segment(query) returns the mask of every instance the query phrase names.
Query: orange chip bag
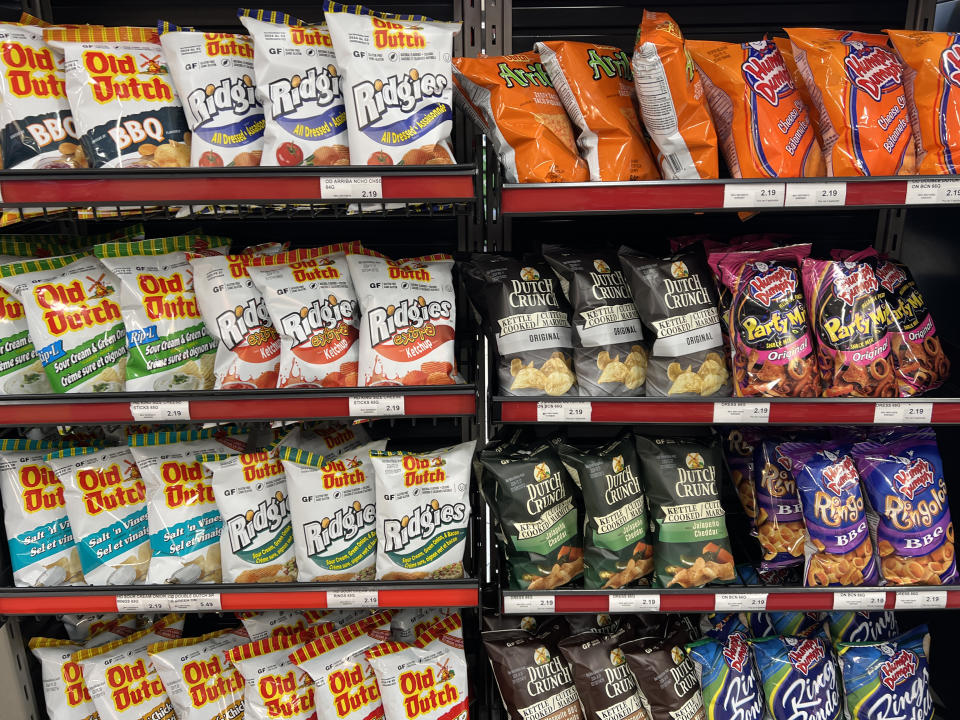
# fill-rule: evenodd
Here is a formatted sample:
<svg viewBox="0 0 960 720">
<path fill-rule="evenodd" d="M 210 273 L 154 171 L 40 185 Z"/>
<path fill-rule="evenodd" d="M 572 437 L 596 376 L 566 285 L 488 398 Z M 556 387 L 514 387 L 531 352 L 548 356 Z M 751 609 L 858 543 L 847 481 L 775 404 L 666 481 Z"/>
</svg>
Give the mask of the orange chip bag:
<svg viewBox="0 0 960 720">
<path fill-rule="evenodd" d="M 904 68 L 903 81 L 917 147 L 917 174 L 957 174 L 960 163 L 960 153 L 955 161 L 953 153 L 960 152 L 960 36 L 954 33 L 901 30 L 885 30 Z"/>
<path fill-rule="evenodd" d="M 454 82 L 457 92 L 455 98 L 461 106 L 490 137 L 503 165 L 508 182 L 583 182 L 589 179 L 588 167 L 577 152 L 573 128 L 538 54 L 532 52 L 507 56 L 459 57 L 453 59 Z"/>
<path fill-rule="evenodd" d="M 678 26 L 668 14 L 645 10 L 631 61 L 642 118 L 647 131 L 659 150 L 657 159 L 664 179 L 718 179 L 717 136 L 699 75 L 689 54 Z"/>
<path fill-rule="evenodd" d="M 781 55 L 773 41 L 765 40 L 741 44 L 687 40 L 687 48 L 697 65 L 717 130 L 725 160 L 733 177 L 742 178 L 823 176 L 825 172 L 823 157 L 809 120 L 809 113 L 794 84 Z"/>
<path fill-rule="evenodd" d="M 819 114 L 811 99 L 805 83 L 798 68 L 794 57 L 792 44 L 788 38 L 776 37 L 774 41 L 788 70 L 796 88 L 808 110 L 809 120 L 816 133 L 816 137 L 820 143 L 821 133 L 819 123 Z"/>
<path fill-rule="evenodd" d="M 591 181 L 629 181 L 659 179 L 660 175 L 642 133 L 634 101 L 633 77 L 627 55 L 617 47 L 578 42 L 553 41 L 536 43 L 536 49 L 568 115 L 580 131 L 577 143 L 588 166 Z"/>
<path fill-rule="evenodd" d="M 811 28 L 788 28 L 795 60 L 819 117 L 822 145 L 829 176 L 884 176 L 915 173 L 915 148 L 902 77 L 903 68 L 890 48 L 884 35 Z"/>
</svg>

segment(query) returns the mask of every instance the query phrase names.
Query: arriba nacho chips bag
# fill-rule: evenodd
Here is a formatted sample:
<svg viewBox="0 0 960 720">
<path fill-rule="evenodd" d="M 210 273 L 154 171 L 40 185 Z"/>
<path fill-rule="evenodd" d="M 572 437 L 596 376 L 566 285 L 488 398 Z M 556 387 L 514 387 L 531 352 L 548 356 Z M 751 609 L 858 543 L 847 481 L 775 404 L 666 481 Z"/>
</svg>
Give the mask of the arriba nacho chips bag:
<svg viewBox="0 0 960 720">
<path fill-rule="evenodd" d="M 583 182 L 591 178 L 587 165 L 578 155 L 572 127 L 551 79 L 541 63 L 538 53 L 529 52 L 510 56 L 465 58 L 456 58 L 452 61 L 458 103 L 488 135 L 501 159 L 508 182 Z"/>
<path fill-rule="evenodd" d="M 659 174 L 643 135 L 637 115 L 633 78 L 628 57 L 621 49 L 611 46 L 565 41 L 537 42 L 536 49 L 568 115 L 580 131 L 577 143 L 589 167 L 591 181 L 631 181 L 659 179 Z"/>
<path fill-rule="evenodd" d="M 718 177 L 717 136 L 700 77 L 686 48 L 680 29 L 668 14 L 645 10 L 633 54 L 632 65 L 644 126 L 659 150 L 658 159 L 664 179 L 714 179 Z"/>
<path fill-rule="evenodd" d="M 687 47 L 699 70 L 727 164 L 733 177 L 745 178 L 822 176 L 826 173 L 823 158 L 809 118 L 809 111 L 796 88 L 782 56 L 773 41 L 764 40 L 739 44 L 703 41 L 687 41 Z"/>
<path fill-rule="evenodd" d="M 902 77 L 904 70 L 882 35 L 811 28 L 788 28 L 788 32 L 794 49 L 794 57 L 820 118 L 821 139 L 828 176 L 840 176 L 913 174 L 915 170 L 915 150 Z"/>
</svg>

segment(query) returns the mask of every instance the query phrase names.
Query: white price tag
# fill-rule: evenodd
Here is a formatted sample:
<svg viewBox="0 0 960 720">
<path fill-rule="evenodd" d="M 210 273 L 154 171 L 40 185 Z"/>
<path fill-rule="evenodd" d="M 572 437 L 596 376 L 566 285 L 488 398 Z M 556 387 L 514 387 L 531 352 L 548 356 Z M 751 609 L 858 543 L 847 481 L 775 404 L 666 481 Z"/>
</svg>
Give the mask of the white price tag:
<svg viewBox="0 0 960 720">
<path fill-rule="evenodd" d="M 824 183 L 787 183 L 785 205 L 787 207 L 819 207 L 844 206 L 846 197 L 846 182 L 826 182 Z"/>
<path fill-rule="evenodd" d="M 349 199 L 353 200 L 366 199 L 382 199 L 382 178 L 378 176 L 335 176 L 333 177 L 322 177 L 321 182 L 321 199 L 328 200 L 338 200 Z"/>
<path fill-rule="evenodd" d="M 785 183 L 725 183 L 723 208 L 757 208 L 780 207 L 784 206 L 785 190 Z"/>
<path fill-rule="evenodd" d="M 715 611 L 766 611 L 768 593 L 730 593 L 718 592 L 715 597 Z"/>
<path fill-rule="evenodd" d="M 118 594 L 116 599 L 117 609 L 119 613 L 144 612 L 153 613 L 162 612 L 166 612 L 172 609 L 170 606 L 169 597 L 164 595 L 134 594 Z"/>
<path fill-rule="evenodd" d="M 836 591 L 834 595 L 833 610 L 883 610 L 886 598 L 886 592 L 880 591 Z"/>
<path fill-rule="evenodd" d="M 944 179 L 919 179 L 907 181 L 906 204 L 951 204 L 960 203 L 960 179 Z"/>
<path fill-rule="evenodd" d="M 369 417 L 400 416 L 405 414 L 404 396 L 400 395 L 376 394 L 351 396 L 348 401 L 349 407 L 350 416 Z"/>
<path fill-rule="evenodd" d="M 327 591 L 327 608 L 374 608 L 379 606 L 379 598 L 378 591 L 374 590 L 338 590 L 334 591 Z"/>
<path fill-rule="evenodd" d="M 932 403 L 926 402 L 878 402 L 875 406 L 874 423 L 881 424 L 930 424 L 932 417 Z"/>
<path fill-rule="evenodd" d="M 592 418 L 592 402 L 537 402 L 537 422 L 590 422 Z"/>
<path fill-rule="evenodd" d="M 134 422 L 183 422 L 191 420 L 188 400 L 181 401 L 143 402 L 131 402 L 130 411 Z"/>
<path fill-rule="evenodd" d="M 503 612 L 506 614 L 522 614 L 555 613 L 555 596 L 551 595 L 516 594 L 506 594 L 503 598 Z"/>
<path fill-rule="evenodd" d="M 616 613 L 647 612 L 659 612 L 661 599 L 659 594 L 621 594 L 618 593 L 609 595 L 609 612 Z"/>
<path fill-rule="evenodd" d="M 768 423 L 770 414 L 770 402 L 736 402 L 724 401 L 714 403 L 713 412 L 713 423 L 762 424 Z"/>
<path fill-rule="evenodd" d="M 901 591 L 899 590 L 894 592 L 895 602 L 894 608 L 898 610 L 921 609 L 942 609 L 946 607 L 947 601 L 947 590 L 933 590 Z"/>
<path fill-rule="evenodd" d="M 221 601 L 221 597 L 219 593 L 177 593 L 167 596 L 170 611 L 181 612 L 197 612 L 218 611 L 222 610 Z"/>
</svg>

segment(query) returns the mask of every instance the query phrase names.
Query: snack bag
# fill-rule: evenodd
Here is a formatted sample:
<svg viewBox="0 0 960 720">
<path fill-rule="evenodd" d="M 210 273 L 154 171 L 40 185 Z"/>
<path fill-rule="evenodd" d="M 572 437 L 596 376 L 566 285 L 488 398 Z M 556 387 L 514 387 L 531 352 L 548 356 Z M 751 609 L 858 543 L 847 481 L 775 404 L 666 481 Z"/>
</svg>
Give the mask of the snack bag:
<svg viewBox="0 0 960 720">
<path fill-rule="evenodd" d="M 229 628 L 208 633 L 200 636 L 150 644 L 147 649 L 151 662 L 174 706 L 177 720 L 224 720 L 242 717 L 244 678 L 236 669 L 232 669 L 224 659 L 224 653 L 235 647 L 249 642 L 249 637 L 243 628 Z"/>
<path fill-rule="evenodd" d="M 316 630 L 318 636 L 331 632 L 336 628 L 328 619 L 332 612 L 327 610 L 303 610 L 297 611 L 245 612 L 237 614 L 252 641 L 258 641 L 281 635 L 298 635 L 307 628 L 316 625 L 324 625 Z"/>
<path fill-rule="evenodd" d="M 903 81 L 903 68 L 890 48 L 884 35 L 811 28 L 787 28 L 794 52 L 794 57 L 818 115 L 824 157 L 828 176 L 883 176 L 915 173 L 915 147 Z"/>
<path fill-rule="evenodd" d="M 507 181 L 513 183 L 584 182 L 590 179 L 588 164 L 578 155 L 573 129 L 552 81 L 536 52 L 503 56 L 458 57 L 453 60 L 454 82 L 458 106 L 486 133 L 498 155 Z"/>
<path fill-rule="evenodd" d="M 812 101 L 806 84 L 794 58 L 794 50 L 789 38 L 775 37 L 774 42 L 781 55 L 800 98 L 807 110 L 807 118 L 814 131 L 818 145 L 821 140 L 821 132 L 819 123 L 820 115 Z M 826 167 L 826 162 L 824 158 L 824 170 Z M 821 151 L 821 159 L 824 156 Z"/>
<path fill-rule="evenodd" d="M 476 443 L 476 440 L 426 453 L 378 450 L 368 452 L 375 475 L 377 539 L 376 576 L 378 580 L 412 580 L 457 578 L 465 577 L 462 561 L 466 545 L 466 529 L 470 521 L 470 485 L 471 463 Z"/>
<path fill-rule="evenodd" d="M 359 247 L 357 243 L 332 245 L 322 248 L 257 257 L 247 271 L 264 300 L 273 325 L 281 337 L 278 388 L 353 387 L 357 386 L 358 374 L 360 311 L 344 250 Z"/>
<path fill-rule="evenodd" d="M 621 643 L 619 649 L 634 677 L 644 699 L 649 718 L 688 718 L 692 720 L 704 720 L 705 716 L 702 697 L 694 665 L 684 652 L 684 646 L 691 641 L 691 632 L 682 626 L 668 632 L 667 637 L 647 636 Z"/>
<path fill-rule="evenodd" d="M 838 688 L 839 680 L 835 656 L 827 641 L 823 637 L 803 638 L 784 636 L 773 636 L 749 641 L 752 648 L 762 682 L 767 711 L 773 720 L 786 720 L 796 717 L 797 706 L 817 708 L 817 718 L 824 720 L 841 720 L 845 717 Z"/>
<path fill-rule="evenodd" d="M 267 166 L 326 166 L 351 164 L 346 134 L 347 124 L 341 85 L 342 81 L 329 31 L 325 24 L 309 24 L 277 11 L 241 9 L 238 13 L 241 22 L 250 34 L 254 47 L 254 69 L 257 82 L 256 95 L 265 115 L 264 152 L 261 164 Z"/>
<path fill-rule="evenodd" d="M 879 285 L 879 293 L 887 308 L 888 334 L 898 391 L 901 397 L 909 397 L 925 393 L 941 386 L 949 376 L 950 362 L 943 349 L 931 315 L 916 282 L 907 266 L 894 260 L 880 259 L 876 272 Z"/>
<path fill-rule="evenodd" d="M 131 435 L 128 439 L 129 449 L 136 462 L 145 483 L 152 556 L 147 577 L 148 584 L 176 584 L 219 583 L 222 577 L 219 543 L 222 525 L 211 482 L 211 475 L 197 459 L 197 455 L 216 454 L 238 454 L 246 450 L 247 434 L 235 426 L 192 431 L 167 431 Z"/>
<path fill-rule="evenodd" d="M 220 455 L 201 455 L 197 458 L 212 475 L 212 487 L 223 524 L 220 540 L 221 561 L 223 582 L 251 583 L 292 582 L 298 577 L 290 518 L 290 502 L 283 466 L 275 450 L 244 453 L 227 457 Z"/>
<path fill-rule="evenodd" d="M 151 556 L 145 486 L 133 457 L 126 447 L 100 450 L 92 447 L 70 447 L 45 455 L 45 461 L 63 486 L 67 512 L 78 550 L 86 582 L 90 585 L 132 585 L 145 583 Z"/>
<path fill-rule="evenodd" d="M 329 461 L 324 457 L 292 447 L 279 447 L 279 456 L 283 464 L 289 492 L 298 500 L 289 507 L 298 569 L 298 582 L 369 581 L 374 579 L 376 572 L 376 548 L 377 544 L 375 479 L 369 452 L 386 450 L 387 440 L 377 440 Z"/>
<path fill-rule="evenodd" d="M 589 451 L 581 451 L 571 445 L 559 444 L 557 449 L 565 467 L 582 491 L 585 508 L 584 535 L 584 586 L 588 589 L 618 588 L 630 585 L 654 572 L 653 547 L 648 537 L 647 504 L 641 477 L 641 469 L 632 434 L 628 434 Z"/>
<path fill-rule="evenodd" d="M 451 610 L 444 608 L 436 608 L 419 607 L 395 610 L 391 618 L 390 631 L 391 639 L 412 645 L 423 632 L 438 622 L 452 614 Z"/>
<path fill-rule="evenodd" d="M 119 282 L 121 311 L 126 331 L 128 358 L 126 366 L 126 390 L 133 391 L 207 390 L 213 389 L 213 368 L 217 343 L 206 331 L 196 298 L 187 252 L 222 253 L 229 247 L 229 239 L 187 235 L 132 242 L 117 242 L 94 246 L 94 253 Z"/>
<path fill-rule="evenodd" d="M 293 447 L 310 453 L 322 455 L 324 460 L 328 462 L 346 453 L 353 451 L 369 442 L 371 438 L 363 426 L 350 424 L 340 421 L 324 421 L 315 423 L 298 425 L 280 440 L 280 447 Z"/>
<path fill-rule="evenodd" d="M 72 255 L 21 262 L 0 266 L 0 285 L 15 299 L 22 303 L 30 338 L 42 363 L 53 392 L 118 392 L 123 390 L 127 357 L 126 338 L 118 296 L 119 282 L 96 258 Z"/>
<path fill-rule="evenodd" d="M 486 448 L 479 454 L 481 493 L 497 520 L 495 529 L 505 557 L 510 589 L 548 590 L 564 585 L 584 572 L 584 558 L 580 513 L 581 501 L 575 482 L 553 447 L 547 443 L 527 449 L 511 446 Z"/>
<path fill-rule="evenodd" d="M 791 461 L 791 470 L 801 502 L 807 537 L 805 579 L 805 586 L 863 585 L 874 586 L 879 582 L 878 562 L 873 548 L 856 466 L 848 451 L 850 447 L 837 443 L 785 443 L 778 446 L 778 451 Z"/>
<path fill-rule="evenodd" d="M 854 444 L 851 451 L 861 477 L 869 505 L 879 516 L 876 538 L 882 578 L 895 585 L 943 585 L 956 583 L 958 579 L 953 531 L 942 464 L 934 431 L 930 428 L 915 428 L 889 434 L 881 440 Z"/>
<path fill-rule="evenodd" d="M 0 286 L 0 347 L 5 349 L 0 356 L 0 394 L 7 395 L 23 394 L 28 395 L 52 393 L 52 388 L 42 363 L 30 338 L 28 325 L 23 304 Z M 37 252 L 36 246 L 31 244 L 22 249 L 22 257 L 3 257 L 4 264 L 9 263 L 26 262 L 25 258 Z M 56 263 L 69 264 L 70 256 L 56 260 Z"/>
<path fill-rule="evenodd" d="M 930 686 L 928 661 L 930 638 L 926 625 L 920 625 L 895 638 L 881 642 L 840 643 L 837 647 L 847 708 L 851 720 L 881 720 L 892 717 L 901 717 L 913 720 L 932 720 L 935 715 Z"/>
<path fill-rule="evenodd" d="M 732 176 L 738 178 L 795 177 L 823 176 L 825 172 L 824 160 L 809 119 L 809 111 L 799 93 L 775 43 L 765 38 L 758 41 L 737 44 L 708 41 L 686 41 L 687 49 L 697 65 L 720 141 L 720 146 Z"/>
<path fill-rule="evenodd" d="M 759 438 L 749 431 L 741 428 L 735 428 L 724 432 L 722 443 L 722 449 L 727 470 L 735 488 L 742 507 L 750 523 L 750 534 L 756 536 L 757 499 L 753 483 L 754 471 L 754 453 L 755 443 Z"/>
<path fill-rule="evenodd" d="M 121 616 L 117 613 L 108 613 L 88 614 L 72 613 L 59 616 L 69 639 L 74 642 L 82 643 L 101 632 L 115 620 Z"/>
<path fill-rule="evenodd" d="M 696 665 L 701 689 L 705 720 L 764 720 L 764 699 L 749 643 L 742 632 L 733 632 L 724 639 L 706 638 L 687 644 L 685 648 L 688 656 Z"/>
<path fill-rule="evenodd" d="M 894 397 L 897 393 L 888 331 L 889 319 L 886 306 L 878 295 L 879 283 L 874 270 L 876 264 L 874 260 L 852 258 L 844 261 L 816 260 L 806 258 L 802 264 L 803 285 L 816 335 L 823 397 Z"/>
<path fill-rule="evenodd" d="M 258 102 L 254 85 L 254 44 L 249 36 L 231 33 L 205 33 L 159 21 L 158 26 L 159 40 L 178 94 L 182 98 L 184 111 L 191 133 L 191 167 L 256 166 L 260 164 L 265 123 L 263 110 Z"/>
<path fill-rule="evenodd" d="M 85 684 L 79 664 L 71 661 L 72 655 L 82 649 L 82 645 L 69 640 L 34 637 L 29 642 L 29 648 L 40 664 L 46 713 L 48 720 L 98 720 L 96 709 Z"/>
<path fill-rule="evenodd" d="M 498 358 L 497 372 L 500 392 L 505 395 L 576 395 L 576 376 L 572 370 L 572 356 L 571 311 L 558 279 L 543 260 L 484 254 L 476 254 L 462 268 L 471 300 L 482 319 L 484 330 L 496 347 Z"/>
<path fill-rule="evenodd" d="M 86 26 L 49 27 L 43 32 L 46 42 L 65 56 L 66 89 L 77 132 L 91 167 L 190 167 L 189 131 L 180 100 L 175 91 L 155 28 Z"/>
<path fill-rule="evenodd" d="M 734 562 L 727 533 L 724 511 L 719 501 L 720 452 L 716 444 L 684 439 L 636 437 L 637 449 L 643 468 L 643 474 L 650 510 L 654 544 L 655 582 L 664 587 L 699 587 L 712 582 L 722 583 L 734 580 Z"/>
<path fill-rule="evenodd" d="M 346 255 L 363 318 L 360 322 L 359 375 L 357 386 L 437 385 L 455 384 L 455 363 L 454 343 L 456 320 L 456 306 L 452 275 L 453 257 L 444 254 L 432 255 L 395 261 L 366 249 Z"/>
<path fill-rule="evenodd" d="M 657 159 L 664 179 L 716 179 L 718 175 L 717 135 L 704 93 L 704 89 L 679 27 L 667 13 L 644 10 L 635 45 L 632 62 L 638 100 L 645 129 L 658 149 Z"/>
<path fill-rule="evenodd" d="M 740 613 L 734 612 L 725 613 L 714 612 L 700 615 L 700 628 L 704 637 L 713 638 L 723 642 L 732 634 L 736 632 L 746 635 L 747 630 Z"/>
<path fill-rule="evenodd" d="M 828 626 L 831 643 L 878 642 L 895 639 L 899 633 L 899 629 L 895 614 L 891 611 L 874 612 L 856 611 L 839 611 L 827 613 Z"/>
<path fill-rule="evenodd" d="M 689 252 L 661 259 L 642 255 L 622 246 L 618 256 L 641 318 L 653 332 L 654 338 L 647 369 L 646 392 L 648 396 L 665 396 L 689 394 L 703 396 L 730 395 L 730 377 L 722 353 L 722 337 L 715 284 L 701 255 Z"/>
<path fill-rule="evenodd" d="M 218 341 L 214 369 L 214 390 L 277 388 L 281 344 L 279 336 L 270 319 L 266 303 L 246 270 L 256 256 L 250 255 L 188 256 L 193 272 L 195 294 L 208 334 Z"/>
<path fill-rule="evenodd" d="M 793 475 L 791 458 L 782 453 L 781 446 L 786 443 L 786 438 L 765 436 L 754 445 L 753 470 L 753 483 L 757 506 L 756 526 L 758 539 L 763 553 L 761 569 L 768 570 L 801 565 L 803 561 L 805 533 L 802 507 Z"/>
<path fill-rule="evenodd" d="M 325 0 L 323 7 L 342 79 L 341 86 L 346 112 L 351 161 L 355 165 L 408 165 L 453 164 L 453 151 L 449 140 L 453 123 L 453 97 L 450 61 L 454 35 L 460 30 L 461 22 L 437 22 L 421 16 L 401 16 L 375 12 L 360 6 L 349 6 Z"/>
<path fill-rule="evenodd" d="M 639 344 L 642 340 L 642 328 L 638 313 L 616 257 L 604 252 L 579 252 L 557 245 L 544 245 L 542 249 L 546 261 L 559 278 L 561 287 L 573 309 L 574 364 L 581 395 L 639 395 L 643 393 L 648 360 L 646 349 Z M 553 363 L 559 369 L 567 365 L 558 359 Z"/>
<path fill-rule="evenodd" d="M 745 618 L 751 637 L 756 638 L 784 635 L 795 637 L 811 637 L 821 635 L 824 627 L 822 614 L 818 612 L 755 612 L 745 613 Z"/>
<path fill-rule="evenodd" d="M 535 48 L 569 117 L 579 130 L 577 144 L 589 168 L 591 181 L 624 181 L 657 180 L 660 176 L 643 135 L 637 115 L 633 76 L 628 55 L 616 47 L 569 41 L 536 42 Z"/>
<path fill-rule="evenodd" d="M 722 283 L 730 292 L 730 338 L 735 391 L 738 396 L 799 397 L 817 397 L 821 392 L 813 338 L 808 322 L 803 294 L 800 267 L 802 260 L 810 254 L 810 244 L 804 244 L 759 251 L 711 253 L 710 262 L 717 265 Z"/>
</svg>

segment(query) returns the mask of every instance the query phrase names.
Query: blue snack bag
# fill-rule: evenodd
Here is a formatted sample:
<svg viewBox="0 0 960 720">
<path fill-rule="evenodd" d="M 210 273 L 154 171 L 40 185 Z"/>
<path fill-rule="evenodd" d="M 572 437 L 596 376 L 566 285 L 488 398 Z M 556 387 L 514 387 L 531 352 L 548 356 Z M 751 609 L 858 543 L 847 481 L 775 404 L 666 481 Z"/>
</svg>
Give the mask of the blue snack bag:
<svg viewBox="0 0 960 720">
<path fill-rule="evenodd" d="M 749 628 L 750 634 L 753 638 L 759 638 L 780 635 L 786 635 L 800 637 L 811 637 L 817 634 L 822 628 L 822 615 L 817 612 L 805 612 L 793 611 L 791 612 L 778 612 L 746 613 L 746 622 Z"/>
<path fill-rule="evenodd" d="M 827 619 L 831 643 L 876 642 L 894 639 L 899 633 L 896 617 L 892 611 L 873 612 L 855 611 L 839 611 L 827 613 Z"/>
<path fill-rule="evenodd" d="M 839 677 L 834 655 L 827 641 L 821 637 L 807 638 L 778 636 L 750 640 L 761 679 L 767 710 L 774 720 L 843 720 L 844 714 L 839 693 Z"/>
<path fill-rule="evenodd" d="M 733 633 L 738 632 L 746 634 L 748 630 L 742 621 L 740 614 L 735 612 L 725 613 L 719 613 L 715 612 L 706 614 L 701 617 L 700 627 L 704 636 L 723 641 Z"/>
<path fill-rule="evenodd" d="M 698 668 L 706 720 L 761 720 L 764 716 L 764 699 L 749 643 L 742 632 L 733 632 L 724 640 L 706 638 L 687 645 L 685 651 Z"/>
</svg>

